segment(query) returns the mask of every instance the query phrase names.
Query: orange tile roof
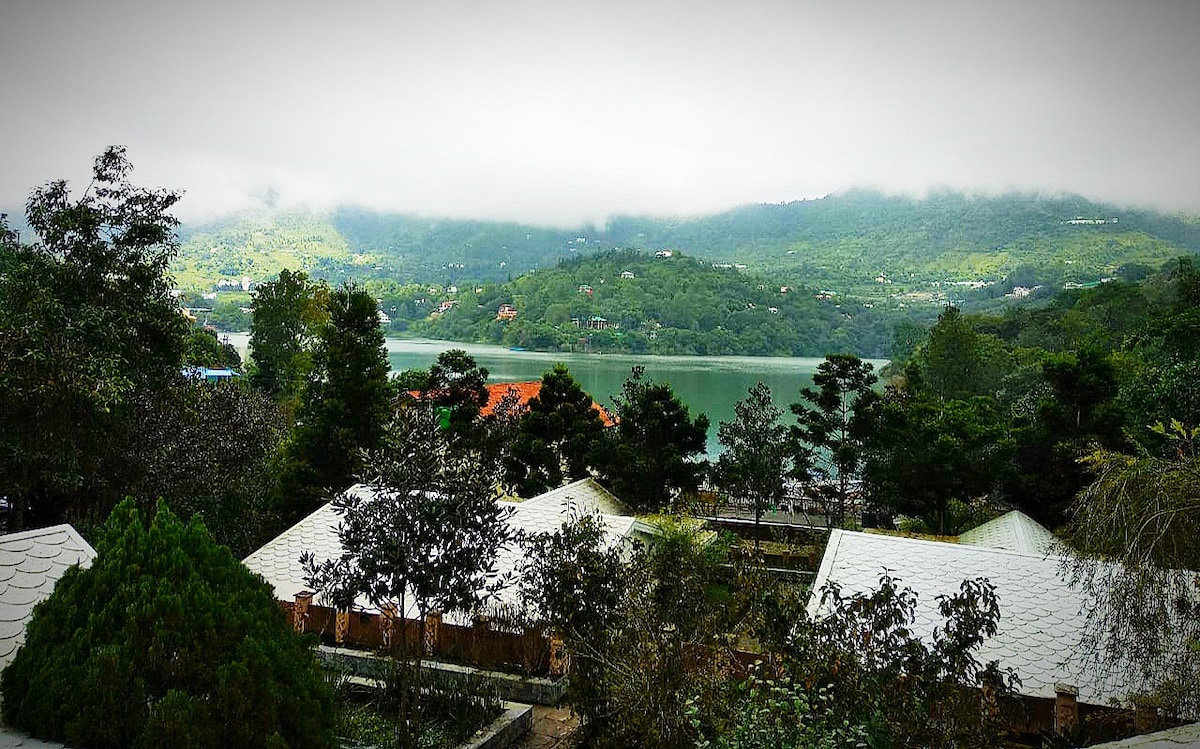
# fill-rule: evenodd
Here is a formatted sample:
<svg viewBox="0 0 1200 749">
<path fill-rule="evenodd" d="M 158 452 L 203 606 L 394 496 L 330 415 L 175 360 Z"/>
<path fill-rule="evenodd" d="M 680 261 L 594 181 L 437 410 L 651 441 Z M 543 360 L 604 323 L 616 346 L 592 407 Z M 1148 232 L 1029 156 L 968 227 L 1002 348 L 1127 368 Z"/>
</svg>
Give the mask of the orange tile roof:
<svg viewBox="0 0 1200 749">
<path fill-rule="evenodd" d="M 487 416 L 491 414 L 505 396 L 511 391 L 517 395 L 519 406 L 526 407 L 531 399 L 539 395 L 541 387 L 541 381 L 529 381 L 527 382 L 501 383 L 487 384 L 488 401 L 480 410 L 481 416 Z M 617 420 L 601 405 L 593 401 L 592 406 L 598 413 L 604 426 L 613 426 Z"/>
</svg>

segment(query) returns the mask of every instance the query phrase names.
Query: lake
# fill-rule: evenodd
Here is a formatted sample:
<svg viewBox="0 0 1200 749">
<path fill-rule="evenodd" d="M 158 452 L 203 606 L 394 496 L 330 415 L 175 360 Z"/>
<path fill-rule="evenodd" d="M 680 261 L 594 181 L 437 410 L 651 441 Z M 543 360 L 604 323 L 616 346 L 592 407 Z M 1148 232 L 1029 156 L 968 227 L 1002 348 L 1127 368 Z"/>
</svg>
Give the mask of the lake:
<svg viewBox="0 0 1200 749">
<path fill-rule="evenodd" d="M 790 419 L 789 404 L 799 400 L 800 388 L 812 385 L 812 376 L 823 359 L 783 357 L 722 357 L 549 353 L 511 350 L 504 347 L 433 340 L 388 338 L 386 342 L 390 364 L 394 371 L 415 368 L 428 368 L 442 351 L 457 348 L 465 350 L 489 371 L 489 382 L 513 382 L 539 379 L 558 362 L 566 363 L 576 381 L 598 402 L 609 408 L 633 366 L 642 364 L 649 379 L 668 382 L 693 415 L 704 412 L 709 417 L 708 452 L 711 457 L 721 452 L 717 437 L 717 423 L 734 419 L 734 403 L 745 397 L 750 387 L 761 380 L 771 388 L 776 402 Z M 244 354 L 248 335 L 229 335 L 231 342 Z M 870 360 L 878 370 L 887 360 Z"/>
</svg>

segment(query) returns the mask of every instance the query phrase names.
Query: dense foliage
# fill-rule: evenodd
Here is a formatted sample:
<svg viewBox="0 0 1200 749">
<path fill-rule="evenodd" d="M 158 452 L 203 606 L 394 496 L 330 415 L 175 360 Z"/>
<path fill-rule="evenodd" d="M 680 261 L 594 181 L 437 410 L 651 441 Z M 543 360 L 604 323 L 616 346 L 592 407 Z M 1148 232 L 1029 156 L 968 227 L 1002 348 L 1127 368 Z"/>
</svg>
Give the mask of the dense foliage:
<svg viewBox="0 0 1200 749">
<path fill-rule="evenodd" d="M 590 469 L 597 459 L 596 451 L 602 445 L 604 425 L 590 395 L 585 392 L 570 374 L 566 366 L 560 363 L 543 375 L 539 394 L 530 400 L 526 410 L 519 416 L 505 459 L 505 483 L 523 497 L 532 497 L 571 481 L 590 475 Z"/>
<path fill-rule="evenodd" d="M 329 320 L 321 327 L 312 352 L 312 366 L 287 449 L 278 505 L 285 519 L 291 523 L 315 509 L 327 495 L 349 487 L 362 468 L 362 451 L 378 449 L 382 443 L 385 424 L 390 410 L 391 390 L 388 380 L 389 366 L 382 332 L 379 326 L 375 299 L 359 287 L 349 284 L 329 293 Z"/>
<path fill-rule="evenodd" d="M 268 584 L 245 569 L 226 548 L 216 545 L 198 520 L 183 524 L 163 505 L 148 526 L 129 501 L 118 506 L 101 531 L 92 568 L 67 570 L 51 597 L 37 607 L 27 630 L 27 641 L 2 675 L 4 721 L 36 736 L 88 747 L 322 747 L 331 745 L 332 698 L 307 644 L 292 631 Z"/>
<path fill-rule="evenodd" d="M 69 517 L 103 518 L 122 495 L 129 462 L 124 448 L 132 426 L 132 400 L 179 376 L 188 326 L 170 295 L 171 283 L 164 271 L 175 251 L 174 218 L 168 213 L 178 194 L 135 187 L 127 180 L 131 168 L 123 149 L 112 147 L 95 160 L 92 183 L 80 197 L 72 198 L 66 181 L 54 181 L 34 191 L 27 205 L 27 220 L 41 241 L 20 245 L 5 226 L 0 239 L 0 413 L 0 494 L 12 501 L 11 525 L 47 524 Z"/>
<path fill-rule="evenodd" d="M 246 275 L 258 282 L 286 268 L 299 269 L 336 283 L 350 277 L 443 285 L 497 282 L 553 266 L 563 259 L 628 247 L 649 250 L 677 250 L 709 261 L 746 263 L 754 273 L 782 273 L 779 283 L 807 282 L 847 293 L 882 289 L 875 280 L 881 273 L 891 282 L 886 289 L 911 291 L 930 282 L 1005 278 L 988 294 L 1004 294 L 1016 286 L 1095 280 L 1124 264 L 1158 265 L 1180 254 L 1200 251 L 1200 228 L 1185 218 L 1095 203 L 1077 196 L 1002 195 L 975 196 L 939 191 L 919 200 L 858 190 L 814 200 L 744 206 L 713 215 L 686 219 L 615 217 L 602 227 L 545 228 L 506 223 L 428 218 L 345 208 L 327 216 L 293 213 L 245 215 L 209 225 L 189 227 L 176 271 L 186 286 L 209 289 L 221 278 L 230 283 Z"/>
<path fill-rule="evenodd" d="M 1064 292 L 1042 309 L 1010 309 L 1002 316 L 965 315 L 948 307 L 906 363 L 893 362 L 896 375 L 872 415 L 864 449 L 864 487 L 869 501 L 900 513 L 921 518 L 932 531 L 957 532 L 949 511 L 982 498 L 1009 503 L 1052 527 L 1063 523 L 1066 506 L 1092 479 L 1079 458 L 1092 449 L 1131 450 L 1130 434 L 1144 434 L 1146 425 L 1176 419 L 1187 424 L 1200 423 L 1200 386 L 1182 373 L 1197 366 L 1200 272 L 1185 258 L 1135 284 L 1116 280 L 1093 289 Z"/>
<path fill-rule="evenodd" d="M 866 356 L 885 355 L 892 341 L 889 319 L 871 306 L 818 293 L 818 289 L 782 284 L 778 279 L 715 265 L 677 254 L 662 258 L 630 250 L 576 258 L 501 285 L 486 285 L 452 294 L 416 287 L 400 288 L 397 293 L 382 292 L 385 308 L 396 308 L 392 318 L 403 322 L 410 333 L 445 339 L 486 342 L 545 350 L 610 351 L 671 354 L 734 354 L 819 356 L 834 350 L 852 350 Z M 497 319 L 502 304 L 515 306 L 516 319 Z M 436 305 L 456 302 L 438 313 Z"/>
</svg>

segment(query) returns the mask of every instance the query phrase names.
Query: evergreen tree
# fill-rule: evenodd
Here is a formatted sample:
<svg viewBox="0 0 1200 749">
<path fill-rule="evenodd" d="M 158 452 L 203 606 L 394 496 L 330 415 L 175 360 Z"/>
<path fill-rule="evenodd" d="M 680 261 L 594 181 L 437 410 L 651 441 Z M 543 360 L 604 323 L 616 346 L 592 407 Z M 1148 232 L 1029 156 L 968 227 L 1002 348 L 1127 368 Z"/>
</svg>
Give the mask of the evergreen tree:
<svg viewBox="0 0 1200 749">
<path fill-rule="evenodd" d="M 227 549 L 214 543 L 197 519 L 184 525 L 163 505 L 147 528 L 130 500 L 118 506 L 100 532 L 95 563 L 88 569 L 70 568 L 59 581 L 52 595 L 34 611 L 25 643 L 0 678 L 5 722 L 39 737 L 81 746 L 118 749 L 149 747 L 322 747 L 332 745 L 332 698 L 308 645 L 291 629 L 268 584 L 245 569 Z"/>
<path fill-rule="evenodd" d="M 778 505 L 782 501 L 791 460 L 788 438 L 788 428 L 779 421 L 783 411 L 773 403 L 771 389 L 760 381 L 749 390 L 748 396 L 735 405 L 735 421 L 719 423 L 718 440 L 725 448 L 725 452 L 720 455 L 714 468 L 714 475 L 717 485 L 735 499 L 747 501 L 754 512 L 756 529 L 764 511 Z M 757 550 L 759 541 L 757 532 L 755 540 Z"/>
<path fill-rule="evenodd" d="M 339 492 L 348 487 L 362 469 L 361 452 L 380 447 L 390 406 L 389 365 L 375 299 L 362 288 L 349 284 L 330 293 L 330 320 L 322 329 L 313 358 L 313 371 L 306 389 L 297 424 L 288 452 L 288 463 L 284 468 L 282 507 L 285 519 L 293 521 L 316 508 L 327 492 Z"/>
<path fill-rule="evenodd" d="M 872 365 L 853 355 L 828 355 L 812 378 L 816 388 L 803 388 L 800 393 L 804 401 L 790 405 L 799 422 L 791 429 L 795 448 L 795 471 L 798 477 L 812 484 L 812 493 L 825 504 L 828 520 L 836 526 L 844 525 L 863 459 L 863 440 L 869 430 L 871 410 L 878 397 L 871 388 L 877 381 Z"/>
<path fill-rule="evenodd" d="M 699 486 L 706 464 L 699 456 L 705 451 L 708 419 L 703 413 L 691 419 L 687 406 L 681 402 L 667 383 L 658 383 L 644 379 L 644 367 L 636 366 L 624 383 L 622 393 L 614 398 L 618 425 L 607 437 L 601 451 L 600 463 L 604 480 L 616 495 L 638 510 L 656 511 L 668 506 L 680 495 L 695 491 Z"/>
<path fill-rule="evenodd" d="M 529 400 L 528 408 L 520 417 L 505 465 L 505 481 L 522 496 L 532 497 L 570 481 L 586 477 L 604 429 L 599 413 L 593 406 L 593 400 L 571 376 L 566 366 L 560 363 L 544 374 L 539 395 Z"/>
</svg>

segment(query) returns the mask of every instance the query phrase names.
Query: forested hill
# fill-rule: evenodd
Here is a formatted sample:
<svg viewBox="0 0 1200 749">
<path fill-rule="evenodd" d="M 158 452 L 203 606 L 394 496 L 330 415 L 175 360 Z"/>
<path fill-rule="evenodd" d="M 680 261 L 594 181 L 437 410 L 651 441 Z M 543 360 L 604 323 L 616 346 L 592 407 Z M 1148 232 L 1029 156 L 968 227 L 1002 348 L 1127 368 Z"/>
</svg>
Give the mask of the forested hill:
<svg viewBox="0 0 1200 749">
<path fill-rule="evenodd" d="M 919 200 L 852 190 L 817 200 L 743 207 L 712 216 L 687 219 L 617 217 L 601 228 L 550 229 L 510 223 L 432 219 L 346 208 L 327 214 L 260 214 L 199 227 L 185 227 L 183 250 L 173 270 L 183 287 L 208 288 L 221 277 L 266 280 L 285 266 L 335 281 L 347 277 L 442 283 L 506 280 L 535 269 L 552 267 L 565 258 L 619 248 L 672 249 L 702 259 L 739 263 L 794 283 L 806 282 L 846 293 L 862 293 L 877 283 L 918 285 L 941 281 L 995 280 L 1015 276 L 1025 285 L 1092 281 L 1113 273 L 1120 265 L 1139 264 L 1155 267 L 1175 256 L 1200 252 L 1200 220 L 1090 202 L 1084 198 L 1025 195 L 978 197 L 943 191 Z"/>
<path fill-rule="evenodd" d="M 833 296 L 811 287 L 781 285 L 768 278 L 677 254 L 615 251 L 568 260 L 553 268 L 529 273 L 507 283 L 452 290 L 442 287 L 380 285 L 375 288 L 394 326 L 413 334 L 445 339 L 493 343 L 546 350 L 617 351 L 640 353 L 725 355 L 732 354 L 822 356 L 830 352 L 847 351 L 868 357 L 885 357 L 892 347 L 893 319 L 869 303 Z"/>
</svg>

